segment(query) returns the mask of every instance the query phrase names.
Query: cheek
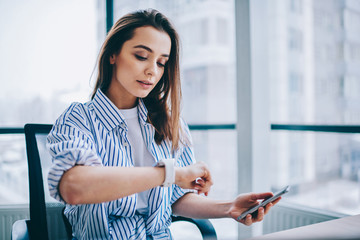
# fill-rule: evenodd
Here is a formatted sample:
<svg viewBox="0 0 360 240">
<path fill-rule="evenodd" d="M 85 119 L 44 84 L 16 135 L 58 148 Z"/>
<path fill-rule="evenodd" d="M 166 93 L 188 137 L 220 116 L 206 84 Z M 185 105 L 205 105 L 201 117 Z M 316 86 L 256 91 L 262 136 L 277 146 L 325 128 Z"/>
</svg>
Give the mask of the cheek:
<svg viewBox="0 0 360 240">
<path fill-rule="evenodd" d="M 158 77 L 157 82 L 162 78 L 165 73 L 165 68 L 164 70 L 163 68 L 159 70 L 159 73 Z"/>
<path fill-rule="evenodd" d="M 140 70 L 137 64 L 129 61 L 119 61 L 117 64 L 117 76 L 121 76 L 124 78 L 137 76 L 140 71 Z"/>
</svg>

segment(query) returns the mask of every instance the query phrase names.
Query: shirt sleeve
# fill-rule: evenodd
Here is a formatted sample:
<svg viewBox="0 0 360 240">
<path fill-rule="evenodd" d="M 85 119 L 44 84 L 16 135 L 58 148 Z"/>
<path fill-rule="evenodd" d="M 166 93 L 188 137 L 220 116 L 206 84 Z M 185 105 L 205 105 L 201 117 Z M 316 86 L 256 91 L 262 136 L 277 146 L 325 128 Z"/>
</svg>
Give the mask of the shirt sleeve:
<svg viewBox="0 0 360 240">
<path fill-rule="evenodd" d="M 76 165 L 101 166 L 102 162 L 97 153 L 94 142 L 86 126 L 85 118 L 78 112 L 74 111 L 74 106 L 72 106 L 57 120 L 47 138 L 47 147 L 52 157 L 52 165 L 48 174 L 48 182 L 50 195 L 59 201 L 65 203 L 59 192 L 58 187 L 60 180 L 64 172 Z"/>
<path fill-rule="evenodd" d="M 182 124 L 182 129 L 183 133 L 181 136 L 181 146 L 179 150 L 178 156 L 175 158 L 177 159 L 176 164 L 177 167 L 184 167 L 195 163 L 196 162 L 192 145 L 192 139 L 190 133 L 190 131 L 187 124 L 182 120 L 181 122 Z M 185 194 L 191 192 L 195 192 L 195 190 L 189 189 L 184 189 L 174 184 L 173 187 L 173 195 L 171 201 L 171 205 L 174 203 Z"/>
</svg>

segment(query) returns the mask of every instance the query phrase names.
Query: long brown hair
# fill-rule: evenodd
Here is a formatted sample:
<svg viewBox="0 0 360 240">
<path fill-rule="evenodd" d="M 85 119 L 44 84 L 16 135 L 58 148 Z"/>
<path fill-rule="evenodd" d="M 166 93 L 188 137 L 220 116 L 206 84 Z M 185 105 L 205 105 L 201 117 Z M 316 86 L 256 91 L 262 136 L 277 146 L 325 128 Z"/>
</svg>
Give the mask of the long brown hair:
<svg viewBox="0 0 360 240">
<path fill-rule="evenodd" d="M 155 138 L 156 143 L 159 144 L 165 139 L 171 140 L 173 149 L 177 149 L 179 145 L 181 128 L 180 123 L 180 111 L 181 91 L 179 65 L 179 39 L 176 31 L 168 19 L 161 13 L 153 9 L 148 9 L 134 12 L 124 16 L 117 21 L 110 30 L 103 44 L 99 55 L 98 66 L 98 74 L 96 84 L 92 96 L 93 99 L 98 88 L 100 88 L 105 95 L 109 88 L 112 79 L 113 67 L 110 63 L 110 56 L 119 53 L 124 43 L 133 37 L 135 29 L 144 26 L 151 26 L 160 31 L 166 32 L 169 36 L 171 40 L 171 48 L 169 58 L 162 77 L 153 90 L 143 100 L 148 110 L 148 122 L 152 124 L 156 129 Z"/>
</svg>

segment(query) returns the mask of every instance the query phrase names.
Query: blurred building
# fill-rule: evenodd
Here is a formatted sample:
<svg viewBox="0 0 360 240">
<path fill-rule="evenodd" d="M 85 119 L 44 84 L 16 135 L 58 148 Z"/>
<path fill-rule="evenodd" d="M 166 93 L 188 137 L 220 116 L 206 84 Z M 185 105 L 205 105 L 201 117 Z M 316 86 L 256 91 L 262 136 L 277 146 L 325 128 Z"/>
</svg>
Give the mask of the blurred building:
<svg viewBox="0 0 360 240">
<path fill-rule="evenodd" d="M 340 0 L 320 1 L 311 1 L 291 0 L 289 1 L 273 1 L 269 6 L 269 56 L 270 79 L 272 87 L 271 92 L 272 122 L 278 123 L 307 124 L 352 124 L 360 122 L 360 100 L 359 96 L 360 80 L 360 33 L 357 28 L 360 24 L 360 3 L 356 1 Z M 273 169 L 274 186 L 283 186 L 285 181 L 297 186 L 298 194 L 310 192 L 317 187 L 328 182 L 341 181 L 345 179 L 359 180 L 358 174 L 360 162 L 359 152 L 360 148 L 358 137 L 354 134 L 318 133 L 281 132 L 273 134 L 273 150 L 272 161 L 276 164 Z M 333 203 L 328 203 L 335 205 L 338 199 L 333 198 Z M 352 191 L 359 191 L 356 186 Z M 315 191 L 311 198 L 316 195 Z"/>
</svg>

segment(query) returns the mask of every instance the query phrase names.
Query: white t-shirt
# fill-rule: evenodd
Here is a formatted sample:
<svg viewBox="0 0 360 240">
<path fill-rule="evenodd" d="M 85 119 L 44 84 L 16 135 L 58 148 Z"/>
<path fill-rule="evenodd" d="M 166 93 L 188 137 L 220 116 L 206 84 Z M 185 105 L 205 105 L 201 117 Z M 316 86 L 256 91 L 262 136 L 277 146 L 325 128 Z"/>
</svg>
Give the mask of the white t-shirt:
<svg viewBox="0 0 360 240">
<path fill-rule="evenodd" d="M 130 143 L 132 155 L 133 157 L 135 167 L 144 166 L 153 166 L 155 162 L 153 157 L 150 153 L 145 144 L 141 131 L 139 123 L 138 115 L 138 111 L 137 107 L 130 109 L 122 109 L 120 110 L 126 121 L 128 129 L 128 139 Z M 138 193 L 138 196 L 136 209 L 140 214 L 145 215 L 148 213 L 148 200 L 149 190 Z"/>
</svg>

